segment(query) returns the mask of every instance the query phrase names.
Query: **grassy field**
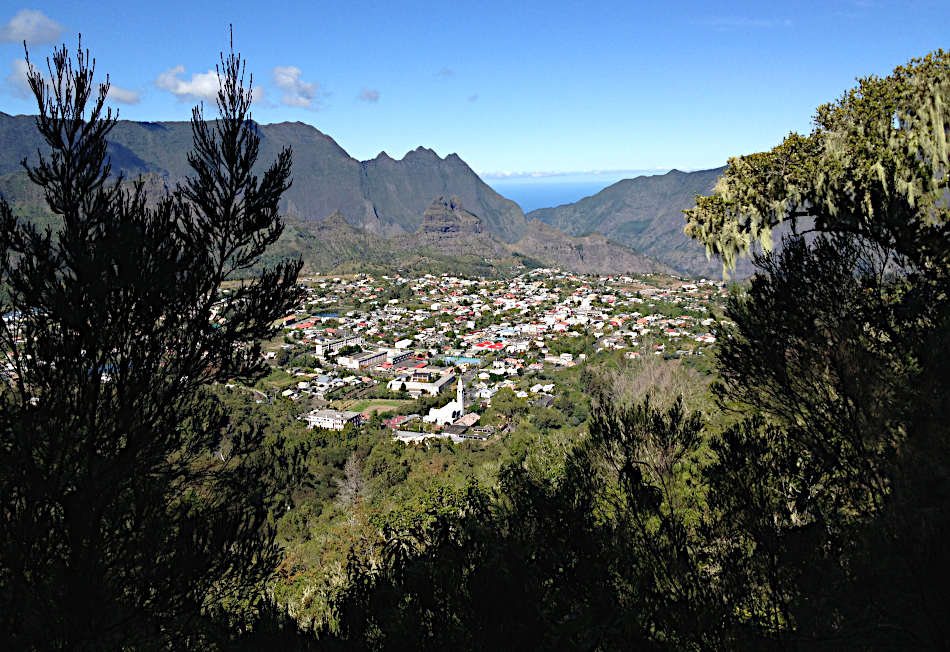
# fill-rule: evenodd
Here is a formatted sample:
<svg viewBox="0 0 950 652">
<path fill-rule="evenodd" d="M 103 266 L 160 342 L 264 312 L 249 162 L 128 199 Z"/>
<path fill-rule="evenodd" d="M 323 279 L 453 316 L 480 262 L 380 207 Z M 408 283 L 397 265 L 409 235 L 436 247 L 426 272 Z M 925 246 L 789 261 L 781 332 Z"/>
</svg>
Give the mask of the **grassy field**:
<svg viewBox="0 0 950 652">
<path fill-rule="evenodd" d="M 377 412 L 384 412 L 394 410 L 410 401 L 386 399 L 370 399 L 368 400 L 361 400 L 356 402 L 348 401 L 341 402 L 341 409 L 363 412 L 369 410 Z"/>
</svg>

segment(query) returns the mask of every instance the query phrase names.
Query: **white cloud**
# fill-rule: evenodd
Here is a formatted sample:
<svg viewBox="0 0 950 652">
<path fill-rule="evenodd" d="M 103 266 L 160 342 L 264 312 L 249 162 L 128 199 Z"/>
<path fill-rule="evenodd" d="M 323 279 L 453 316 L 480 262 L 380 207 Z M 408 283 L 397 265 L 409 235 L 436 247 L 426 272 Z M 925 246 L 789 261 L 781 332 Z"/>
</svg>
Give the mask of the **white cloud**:
<svg viewBox="0 0 950 652">
<path fill-rule="evenodd" d="M 25 40 L 28 45 L 36 45 L 57 42 L 66 28 L 46 16 L 42 12 L 28 9 L 22 9 L 4 26 L 0 30 L 0 43 L 21 43 Z"/>
<path fill-rule="evenodd" d="M 317 82 L 304 82 L 301 78 L 302 70 L 294 66 L 278 66 L 270 70 L 274 85 L 281 91 L 281 103 L 287 106 L 317 111 L 322 107 L 321 98 L 328 96 L 326 92 L 321 90 Z"/>
<path fill-rule="evenodd" d="M 469 97 L 468 100 L 470 102 L 474 102 L 478 100 L 478 96 L 477 94 Z"/>
<path fill-rule="evenodd" d="M 178 65 L 159 75 L 154 83 L 158 88 L 169 91 L 181 101 L 192 98 L 212 102 L 216 100 L 219 88 L 219 80 L 217 71 L 210 70 L 206 73 L 193 73 L 190 80 L 182 79 L 178 76 L 186 72 L 184 65 Z"/>
<path fill-rule="evenodd" d="M 29 99 L 34 97 L 27 77 L 29 68 L 25 59 L 14 59 L 11 63 L 11 74 L 4 79 L 11 89 L 13 95 L 22 99 Z"/>
<path fill-rule="evenodd" d="M 10 64 L 10 74 L 6 76 L 6 81 L 12 95 L 26 100 L 33 99 L 33 90 L 30 86 L 28 75 L 31 69 L 25 59 L 14 59 Z M 140 99 L 138 91 L 132 91 L 116 86 L 110 85 L 108 99 L 121 104 L 138 104 Z M 43 80 L 48 86 L 53 84 L 48 77 L 43 74 Z"/>
<path fill-rule="evenodd" d="M 185 65 L 179 65 L 169 69 L 164 73 L 160 74 L 154 83 L 158 88 L 169 91 L 180 101 L 195 100 L 201 100 L 212 104 L 216 102 L 219 89 L 219 74 L 214 70 L 209 69 L 207 73 L 192 73 L 191 79 L 184 79 L 178 76 L 185 73 Z M 251 87 L 252 104 L 267 106 L 264 89 L 258 86 Z"/>
<path fill-rule="evenodd" d="M 11 74 L 6 77 L 5 81 L 10 90 L 11 95 L 23 99 L 34 100 L 35 97 L 29 81 L 30 64 L 24 59 L 14 59 L 11 63 Z M 49 90 L 54 84 L 48 75 L 43 73 L 43 68 L 34 68 L 34 72 L 39 72 L 43 82 Z M 70 79 L 64 78 L 64 83 L 69 85 Z"/>
<path fill-rule="evenodd" d="M 11 94 L 22 99 L 33 99 L 34 95 L 28 80 L 29 66 L 25 59 L 14 59 L 11 63 L 11 74 L 6 77 L 5 81 L 10 89 Z M 122 104 L 137 104 L 140 100 L 140 92 L 125 89 L 111 84 L 107 98 L 114 102 Z M 51 85 L 51 80 L 44 74 L 44 80 L 47 85 Z"/>
<path fill-rule="evenodd" d="M 252 104 L 254 105 L 266 107 L 272 107 L 275 106 L 266 99 L 266 90 L 261 86 L 254 86 L 251 90 Z"/>
<path fill-rule="evenodd" d="M 379 99 L 379 92 L 376 90 L 372 90 L 363 86 L 357 96 L 357 99 L 361 101 L 376 103 Z"/>
<path fill-rule="evenodd" d="M 140 92 L 126 89 L 110 84 L 107 99 L 120 104 L 138 104 L 140 101 Z"/>
</svg>

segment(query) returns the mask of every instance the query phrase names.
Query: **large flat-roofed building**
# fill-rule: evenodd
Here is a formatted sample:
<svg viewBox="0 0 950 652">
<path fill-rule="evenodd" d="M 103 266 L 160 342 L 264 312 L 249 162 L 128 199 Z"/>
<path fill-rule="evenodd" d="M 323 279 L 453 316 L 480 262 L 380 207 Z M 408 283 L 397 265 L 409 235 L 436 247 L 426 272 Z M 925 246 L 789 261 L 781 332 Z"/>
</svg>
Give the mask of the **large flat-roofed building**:
<svg viewBox="0 0 950 652">
<path fill-rule="evenodd" d="M 423 375 L 416 373 L 406 373 L 398 375 L 394 380 L 390 381 L 387 386 L 391 391 L 405 391 L 416 397 L 420 395 L 424 392 L 434 396 L 438 395 L 445 386 L 449 385 L 454 381 L 456 377 L 454 373 L 448 372 L 436 378 L 433 382 L 422 381 Z M 432 377 L 427 375 L 427 379 Z"/>
<path fill-rule="evenodd" d="M 382 363 L 386 361 L 387 355 L 386 351 L 369 351 L 345 357 L 338 358 L 337 362 L 342 366 L 346 368 L 356 370 L 368 368 Z"/>
<path fill-rule="evenodd" d="M 308 429 L 318 428 L 341 431 L 350 423 L 357 427 L 362 424 L 362 414 L 354 411 L 315 410 L 300 417 L 308 423 Z"/>
<path fill-rule="evenodd" d="M 415 354 L 410 350 L 388 349 L 386 355 L 386 361 L 393 364 L 398 363 L 410 358 Z"/>
<path fill-rule="evenodd" d="M 315 356 L 325 359 L 334 355 L 347 346 L 362 346 L 364 341 L 361 335 L 342 332 L 333 337 L 321 336 L 314 337 L 313 341 L 315 348 Z"/>
</svg>

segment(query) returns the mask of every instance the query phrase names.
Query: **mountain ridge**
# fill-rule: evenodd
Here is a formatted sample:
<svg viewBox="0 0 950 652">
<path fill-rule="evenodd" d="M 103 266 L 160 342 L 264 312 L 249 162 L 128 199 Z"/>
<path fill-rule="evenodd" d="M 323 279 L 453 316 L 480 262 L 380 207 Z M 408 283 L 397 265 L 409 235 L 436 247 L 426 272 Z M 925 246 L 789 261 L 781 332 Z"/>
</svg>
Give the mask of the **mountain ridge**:
<svg viewBox="0 0 950 652">
<path fill-rule="evenodd" d="M 517 203 L 503 197 L 483 182 L 456 153 L 442 158 L 435 151 L 420 146 L 397 161 L 384 152 L 373 159 L 360 162 L 348 154 L 333 138 L 314 127 L 300 122 L 285 122 L 257 126 L 261 141 L 259 162 L 271 162 L 284 146 L 291 146 L 294 152 L 293 183 L 281 200 L 280 211 L 302 219 L 320 220 L 338 210 L 352 224 L 387 237 L 416 232 L 433 197 L 458 195 L 497 237 L 514 243 L 527 232 L 527 221 Z M 118 121 L 109 136 L 109 152 L 114 170 L 130 177 L 157 173 L 169 188 L 183 181 L 188 173 L 187 154 L 193 148 L 190 122 L 146 122 Z M 0 176 L 23 173 L 20 163 L 24 158 L 35 164 L 37 151 L 47 155 L 49 150 L 37 131 L 34 116 L 12 116 L 0 111 Z M 263 164 L 254 171 L 263 174 Z"/>
<path fill-rule="evenodd" d="M 669 266 L 693 275 L 718 277 L 723 271 L 719 259 L 707 259 L 704 247 L 684 234 L 685 218 L 682 211 L 693 206 L 695 195 L 709 195 L 725 167 L 689 172 L 674 170 L 662 175 L 642 176 L 620 181 L 574 203 L 531 211 L 525 217 L 530 220 L 537 219 L 573 236 L 596 232 Z M 748 276 L 751 272 L 751 265 L 746 261 L 741 261 L 736 276 Z"/>
<path fill-rule="evenodd" d="M 344 233 L 334 221 L 313 232 L 338 231 L 341 243 L 310 241 L 308 251 L 318 242 L 338 256 L 344 241 L 368 251 L 408 251 L 424 247 L 448 256 L 479 251 L 482 258 L 497 258 L 503 251 L 487 235 L 498 238 L 507 253 L 532 256 L 591 273 L 652 268 L 710 276 L 721 274 L 719 261 L 707 261 L 703 248 L 685 236 L 682 209 L 692 205 L 694 195 L 709 193 L 722 168 L 691 173 L 672 171 L 665 175 L 624 180 L 576 203 L 524 213 L 517 204 L 491 189 L 455 152 L 444 157 L 421 145 L 397 160 L 383 150 L 373 159 L 358 162 L 330 136 L 299 121 L 257 126 L 261 139 L 258 173 L 288 145 L 294 150 L 293 183 L 280 202 L 279 211 L 289 217 L 295 233 L 302 238 L 328 215 L 338 215 L 361 233 Z M 186 158 L 193 145 L 190 122 L 118 122 L 109 137 L 109 153 L 115 172 L 144 179 L 152 197 L 183 182 L 190 170 Z M 11 116 L 0 111 L 0 193 L 12 203 L 20 216 L 47 225 L 54 219 L 31 188 L 20 160 L 36 161 L 37 152 L 48 153 L 31 116 Z M 485 233 L 470 233 L 464 238 L 420 230 L 435 197 L 453 197 L 485 227 Z M 366 234 L 389 240 L 411 236 L 410 242 L 381 244 Z M 535 218 L 561 232 L 530 224 Z"/>
</svg>

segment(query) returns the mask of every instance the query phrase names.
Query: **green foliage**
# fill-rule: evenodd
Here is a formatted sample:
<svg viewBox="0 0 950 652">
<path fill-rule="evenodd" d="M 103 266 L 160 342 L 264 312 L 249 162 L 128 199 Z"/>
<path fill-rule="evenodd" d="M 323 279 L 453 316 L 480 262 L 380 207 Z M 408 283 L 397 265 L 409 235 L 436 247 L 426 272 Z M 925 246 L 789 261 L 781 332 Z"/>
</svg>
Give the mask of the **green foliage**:
<svg viewBox="0 0 950 652">
<path fill-rule="evenodd" d="M 716 389 L 722 403 L 745 408 L 750 420 L 727 430 L 713 448 L 719 463 L 711 469 L 713 504 L 734 529 L 729 535 L 751 552 L 735 562 L 761 591 L 745 598 L 761 630 L 788 641 L 822 638 L 839 643 L 850 638 L 857 647 L 875 647 L 881 640 L 939 641 L 932 609 L 944 603 L 939 589 L 949 573 L 939 544 L 950 531 L 950 513 L 936 496 L 946 490 L 950 460 L 943 442 L 947 436 L 942 407 L 949 390 L 943 351 L 933 345 L 947 327 L 946 301 L 921 301 L 933 288 L 909 276 L 890 276 L 872 270 L 883 265 L 879 250 L 847 236 L 820 239 L 810 246 L 800 239 L 787 241 L 779 254 L 758 260 L 764 274 L 754 280 L 747 296 L 731 300 L 727 316 L 736 323 L 722 343 L 719 362 L 723 383 Z M 902 622 L 899 636 L 886 623 Z"/>
<path fill-rule="evenodd" d="M 538 428 L 544 431 L 561 428 L 565 423 L 565 418 L 561 411 L 549 408 L 538 408 L 532 410 L 533 419 Z"/>
<path fill-rule="evenodd" d="M 342 348 L 339 352 L 339 356 L 348 356 L 356 354 L 363 352 L 362 351 L 361 347 L 357 345 L 349 345 Z"/>
<path fill-rule="evenodd" d="M 777 646 L 817 640 L 834 649 L 933 648 L 946 644 L 939 622 L 950 604 L 941 589 L 950 577 L 945 542 L 950 534 L 950 511 L 942 498 L 950 488 L 946 407 L 950 393 L 944 337 L 950 322 L 947 286 L 950 258 L 947 224 L 947 53 L 938 52 L 896 70 L 889 78 L 867 78 L 837 103 L 819 108 L 816 130 L 807 138 L 793 135 L 772 152 L 734 160 L 712 199 L 699 199 L 688 227 L 729 264 L 756 239 L 767 243 L 771 228 L 786 219 L 820 232 L 816 238 L 788 237 L 779 253 L 754 259 L 760 271 L 745 293 L 731 296 L 726 317 L 736 325 L 721 332 L 717 395 L 722 406 L 743 411 L 747 420 L 726 430 L 712 448 L 717 460 L 708 470 L 710 505 L 733 548 L 734 586 L 751 634 L 773 637 Z"/>
<path fill-rule="evenodd" d="M 595 648 L 624 650 L 633 642 L 675 640 L 687 645 L 718 642 L 717 620 L 689 621 L 703 596 L 695 593 L 707 580 L 701 569 L 682 562 L 689 555 L 698 495 L 690 490 L 687 466 L 700 441 L 701 417 L 687 414 L 679 404 L 664 414 L 644 404 L 623 411 L 604 407 L 591 424 L 591 438 L 569 455 L 565 474 L 557 484 L 531 477 L 518 462 L 505 467 L 497 501 L 471 481 L 463 491 L 432 484 L 417 501 L 379 519 L 382 563 L 371 567 L 356 556 L 349 560 L 348 581 L 332 600 L 339 635 L 354 649 L 463 649 L 534 650 Z"/>
<path fill-rule="evenodd" d="M 22 318 L 2 325 L 0 346 L 16 372 L 0 391 L 0 490 L 3 526 L 0 531 L 0 638 L 12 649 L 209 649 L 231 637 L 233 625 L 253 622 L 265 582 L 280 559 L 269 518 L 287 498 L 287 483 L 296 466 L 285 454 L 283 434 L 267 432 L 251 423 L 236 428 L 208 385 L 231 378 L 250 379 L 262 372 L 259 342 L 273 335 L 269 325 L 300 298 L 295 284 L 299 263 L 286 263 L 265 271 L 215 306 L 216 290 L 227 279 L 252 267 L 282 229 L 275 209 L 290 176 L 290 151 L 284 152 L 260 179 L 250 174 L 260 139 L 247 119 L 251 94 L 241 86 L 242 63 L 233 54 L 222 61 L 221 117 L 212 127 L 196 108 L 192 123 L 195 151 L 189 158 L 193 175 L 150 209 L 141 180 L 130 184 L 110 177 L 105 141 L 116 120 L 103 110 L 109 84 L 95 88 L 88 56 L 78 52 L 74 66 L 63 47 L 54 53 L 51 85 L 32 67 L 28 76 L 40 110 L 36 123 L 52 153 L 25 170 L 63 226 L 54 232 L 18 222 L 6 201 L 0 201 L 0 234 L 4 247 L 0 275 L 9 290 L 1 312 L 16 311 Z M 209 326 L 215 308 L 230 318 L 220 329 Z"/>
<path fill-rule="evenodd" d="M 943 231 L 947 222 L 948 156 L 947 132 L 950 127 L 950 105 L 947 101 L 950 55 L 942 50 L 898 68 L 887 78 L 867 77 L 835 103 L 819 107 L 813 132 L 807 136 L 792 134 L 773 151 L 733 158 L 711 197 L 696 196 L 696 207 L 686 212 L 688 218 L 687 233 L 706 245 L 707 251 L 720 255 L 729 268 L 758 241 L 769 250 L 774 227 L 789 220 L 794 227 L 860 235 L 892 250 L 919 267 L 946 264 Z"/>
<path fill-rule="evenodd" d="M 491 405 L 493 409 L 502 414 L 509 419 L 513 418 L 526 410 L 527 406 L 524 400 L 518 398 L 510 388 L 502 388 L 491 398 Z"/>
<path fill-rule="evenodd" d="M 288 362 L 282 366 L 299 367 L 312 370 L 321 366 L 320 360 L 314 356 L 307 353 L 298 353 L 290 358 Z"/>
<path fill-rule="evenodd" d="M 552 355 L 559 355 L 563 353 L 567 353 L 576 357 L 581 354 L 593 355 L 594 351 L 594 347 L 597 338 L 592 335 L 584 334 L 578 337 L 569 337 L 562 335 L 555 340 L 547 342 L 547 346 Z"/>
<path fill-rule="evenodd" d="M 715 354 L 712 347 L 702 347 L 706 349 L 700 352 L 696 352 L 692 355 L 682 358 L 682 362 L 685 368 L 693 369 L 706 376 L 712 376 L 715 372 Z"/>
</svg>

